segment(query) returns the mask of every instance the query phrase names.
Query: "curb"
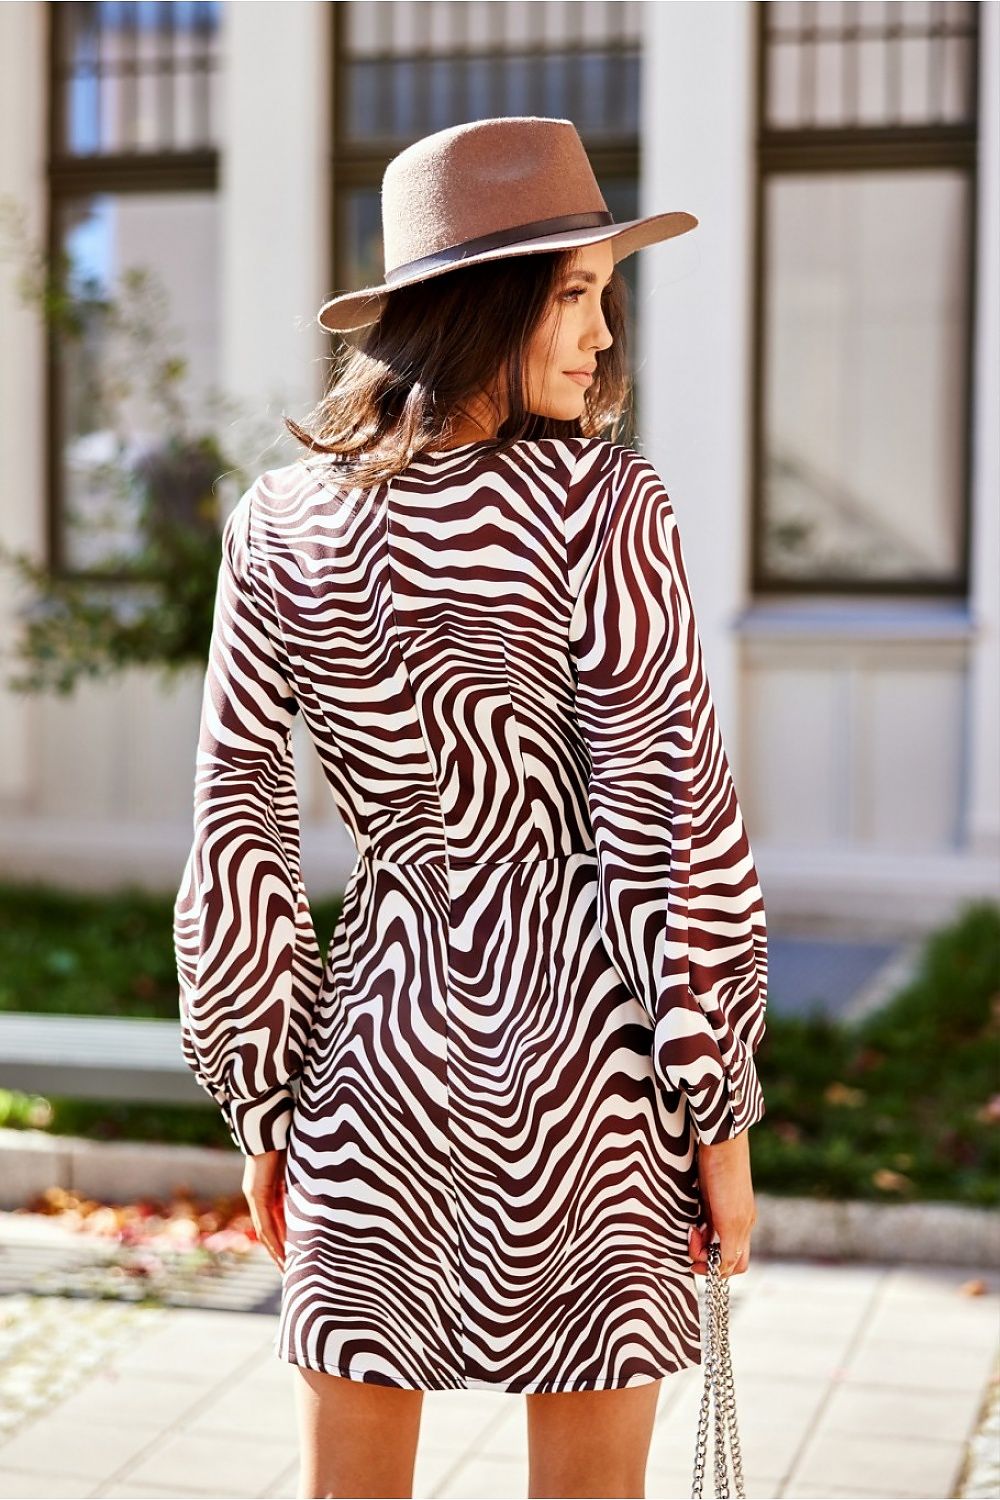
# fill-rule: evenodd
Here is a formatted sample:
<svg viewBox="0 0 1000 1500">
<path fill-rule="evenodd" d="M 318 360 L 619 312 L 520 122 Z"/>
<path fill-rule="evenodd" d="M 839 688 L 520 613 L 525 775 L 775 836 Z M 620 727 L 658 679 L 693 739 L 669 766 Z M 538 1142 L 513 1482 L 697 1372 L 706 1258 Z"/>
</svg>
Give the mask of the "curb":
<svg viewBox="0 0 1000 1500">
<path fill-rule="evenodd" d="M 758 1216 L 753 1233 L 753 1251 L 761 1256 L 965 1265 L 979 1269 L 1000 1265 L 1000 1212 L 941 1201 L 897 1204 L 788 1197 L 758 1192 L 755 1197 Z M 53 1136 L 41 1131 L 0 1129 L 0 1210 L 20 1208 L 47 1188 L 60 1187 L 110 1201 L 125 1201 L 144 1196 L 169 1197 L 181 1189 L 205 1198 L 242 1192 L 243 1156 L 235 1150 L 147 1143 L 104 1143 L 71 1136 Z"/>
<path fill-rule="evenodd" d="M 94 1142 L 82 1137 L 50 1134 L 45 1131 L 4 1129 L 0 1129 L 0 1211 L 18 1208 L 46 1190 L 57 1187 L 110 1201 L 128 1201 L 147 1196 L 164 1198 L 183 1188 L 198 1196 L 211 1197 L 240 1193 L 245 1158 L 236 1150 L 145 1142 Z"/>
<path fill-rule="evenodd" d="M 756 1193 L 758 1216 L 752 1239 L 753 1252 L 766 1257 L 812 1257 L 869 1262 L 939 1264 L 975 1267 L 979 1271 L 1000 1265 L 1000 1215 L 995 1210 L 935 1201 L 893 1204 L 855 1200 L 815 1199 Z"/>
</svg>

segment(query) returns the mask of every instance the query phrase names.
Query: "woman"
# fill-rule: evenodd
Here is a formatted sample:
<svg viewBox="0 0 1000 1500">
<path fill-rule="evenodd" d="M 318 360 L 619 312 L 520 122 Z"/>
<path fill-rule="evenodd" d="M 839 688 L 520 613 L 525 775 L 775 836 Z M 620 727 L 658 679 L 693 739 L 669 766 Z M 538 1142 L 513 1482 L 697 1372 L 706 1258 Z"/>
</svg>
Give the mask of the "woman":
<svg viewBox="0 0 1000 1500">
<path fill-rule="evenodd" d="M 570 121 L 514 117 L 474 122 L 421 139 L 389 163 L 381 191 L 387 282 L 334 298 L 319 313 L 324 328 L 369 330 L 335 377 L 309 431 L 288 423 L 315 456 L 262 474 L 227 519 L 197 763 L 194 841 L 174 911 L 185 1055 L 246 1157 L 244 1183 L 257 1231 L 284 1275 L 276 1354 L 297 1368 L 304 1496 L 411 1495 L 423 1390 L 482 1387 L 527 1395 L 531 1496 L 640 1496 L 661 1377 L 700 1362 L 698 1276 L 717 1237 L 725 1275 L 746 1271 L 755 1214 L 747 1131 L 765 1112 L 753 1058 L 765 1030 L 766 942 L 763 900 L 709 691 L 672 505 L 654 467 L 633 449 L 597 436 L 621 415 L 627 390 L 622 255 L 695 226 L 692 215 L 672 212 L 615 226 Z M 315 935 L 301 873 L 290 728 L 301 711 L 358 854 L 325 958 Z"/>
</svg>

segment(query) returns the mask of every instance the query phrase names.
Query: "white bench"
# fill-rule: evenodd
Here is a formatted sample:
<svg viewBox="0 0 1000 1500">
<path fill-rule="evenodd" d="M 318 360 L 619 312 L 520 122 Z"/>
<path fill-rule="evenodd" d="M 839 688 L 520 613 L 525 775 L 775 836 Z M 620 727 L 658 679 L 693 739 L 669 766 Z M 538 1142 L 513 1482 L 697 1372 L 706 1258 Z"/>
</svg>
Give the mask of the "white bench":
<svg viewBox="0 0 1000 1500">
<path fill-rule="evenodd" d="M 20 1091 L 67 1097 L 214 1106 L 214 1102 L 196 1081 L 181 1052 L 179 1020 L 15 1013 L 0 1013 L 0 1086 Z"/>
</svg>

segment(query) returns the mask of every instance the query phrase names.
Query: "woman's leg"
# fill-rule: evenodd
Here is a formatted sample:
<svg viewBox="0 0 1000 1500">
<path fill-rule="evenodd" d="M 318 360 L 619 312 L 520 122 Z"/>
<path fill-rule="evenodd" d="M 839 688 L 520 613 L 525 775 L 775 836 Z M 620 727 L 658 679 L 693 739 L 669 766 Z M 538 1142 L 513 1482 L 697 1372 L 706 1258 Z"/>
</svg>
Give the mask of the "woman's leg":
<svg viewBox="0 0 1000 1500">
<path fill-rule="evenodd" d="M 526 1395 L 529 1461 L 528 1500 L 558 1497 L 623 1497 L 629 1500 L 643 1500 L 645 1493 L 645 1472 L 661 1382 L 657 1380 L 636 1386 L 618 1389 Z"/>
<path fill-rule="evenodd" d="M 412 1495 L 423 1391 L 382 1386 L 296 1366 L 296 1401 L 301 1459 L 298 1500 L 316 1500 L 320 1497 L 401 1497 L 406 1500 Z"/>
</svg>

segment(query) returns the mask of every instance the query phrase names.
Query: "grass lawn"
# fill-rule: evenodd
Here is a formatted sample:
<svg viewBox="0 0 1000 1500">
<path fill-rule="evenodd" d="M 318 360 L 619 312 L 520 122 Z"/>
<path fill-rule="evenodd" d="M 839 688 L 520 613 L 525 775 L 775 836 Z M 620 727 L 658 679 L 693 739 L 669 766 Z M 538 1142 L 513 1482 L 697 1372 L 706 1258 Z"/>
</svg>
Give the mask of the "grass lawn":
<svg viewBox="0 0 1000 1500">
<path fill-rule="evenodd" d="M 768 1113 L 751 1131 L 754 1187 L 766 1192 L 889 1201 L 934 1200 L 996 1206 L 1000 1197 L 1000 905 L 978 902 L 927 942 L 916 980 L 875 1015 L 850 1029 L 823 1018 L 768 1018 L 767 1034 L 756 1056 Z M 169 899 L 126 890 L 116 895 L 83 896 L 42 886 L 0 884 L 0 1010 L 172 1018 L 178 1014 Z M 153 1139 L 233 1147 L 216 1108 L 150 1106 L 57 1099 L 40 1100 L 0 1088 L 0 1124 L 41 1126 L 56 1133 L 83 1133 L 95 1139 Z M 317 933 L 331 934 L 341 906 L 337 898 L 312 903 Z"/>
</svg>

